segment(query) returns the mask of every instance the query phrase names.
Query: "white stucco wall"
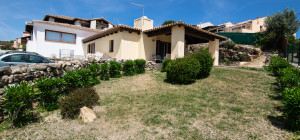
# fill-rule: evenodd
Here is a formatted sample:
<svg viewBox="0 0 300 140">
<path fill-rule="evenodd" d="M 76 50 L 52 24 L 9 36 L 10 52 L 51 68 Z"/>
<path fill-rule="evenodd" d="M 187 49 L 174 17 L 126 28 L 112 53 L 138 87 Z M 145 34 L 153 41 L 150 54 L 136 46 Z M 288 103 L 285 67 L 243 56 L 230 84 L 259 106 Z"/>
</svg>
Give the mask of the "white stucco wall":
<svg viewBox="0 0 300 140">
<path fill-rule="evenodd" d="M 82 40 L 83 39 L 87 37 L 97 33 L 97 32 L 86 31 L 78 29 L 71 28 L 52 25 L 42 23 L 38 23 L 34 22 L 33 27 L 33 33 L 32 40 L 28 42 L 26 46 L 28 48 L 25 50 L 32 52 L 36 52 L 43 56 L 48 57 L 59 57 L 60 48 L 61 49 L 74 50 L 74 53 L 75 57 L 80 57 L 84 56 L 84 52 Z M 63 32 L 76 34 L 76 44 L 68 43 L 55 42 L 49 41 L 45 41 L 45 30 L 50 30 L 59 31 Z"/>
<path fill-rule="evenodd" d="M 185 28 L 183 26 L 179 27 L 178 26 L 174 26 L 173 28 L 172 26 L 171 44 L 171 59 L 180 58 L 184 57 L 184 52 L 185 48 L 184 50 L 185 44 Z"/>
<path fill-rule="evenodd" d="M 128 31 L 124 31 L 122 32 L 114 33 L 114 34 L 100 38 L 94 41 L 89 42 L 85 44 L 85 52 L 87 52 L 87 46 L 92 43 L 95 43 L 95 52 L 99 52 L 104 54 L 104 56 L 110 56 L 108 57 L 119 59 L 117 60 L 124 59 L 131 59 L 133 60 L 139 58 L 138 49 L 139 51 L 139 35 L 136 33 L 129 33 Z M 114 48 L 113 52 L 109 52 L 109 44 L 110 40 L 114 40 Z"/>
</svg>

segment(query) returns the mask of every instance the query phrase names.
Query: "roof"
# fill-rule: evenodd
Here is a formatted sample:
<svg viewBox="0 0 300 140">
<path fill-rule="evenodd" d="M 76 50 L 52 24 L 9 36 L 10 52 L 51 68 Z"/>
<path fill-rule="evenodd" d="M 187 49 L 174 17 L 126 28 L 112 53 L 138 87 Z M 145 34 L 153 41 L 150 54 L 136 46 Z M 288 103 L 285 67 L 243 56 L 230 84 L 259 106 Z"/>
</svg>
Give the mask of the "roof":
<svg viewBox="0 0 300 140">
<path fill-rule="evenodd" d="M 99 33 L 88 37 L 83 39 L 83 41 L 82 39 L 83 43 L 85 43 L 96 39 L 101 38 L 107 35 L 115 33 L 119 31 L 126 30 L 131 32 L 135 32 L 140 33 L 142 30 L 138 28 L 130 27 L 132 26 L 122 25 L 118 25 L 118 26 L 111 28 L 108 29 L 104 31 L 102 31 Z"/>
<path fill-rule="evenodd" d="M 175 26 L 179 26 L 178 25 L 187 27 L 191 29 L 195 30 L 207 35 L 213 36 L 219 39 L 225 39 L 223 40 L 227 39 L 226 37 L 216 34 L 213 33 L 202 29 L 196 26 L 195 26 L 185 23 L 179 21 L 179 22 L 172 23 L 170 24 L 157 27 L 155 27 L 155 28 L 144 31 L 144 33 L 149 33 L 151 32 L 160 30 Z"/>
<path fill-rule="evenodd" d="M 113 28 L 108 29 L 99 33 L 88 37 L 83 39 L 83 43 L 89 42 L 95 40 L 99 38 L 101 38 L 107 35 L 115 33 L 119 31 L 125 30 L 133 32 L 141 33 L 142 31 L 141 29 L 132 27 L 131 26 L 123 25 L 119 25 Z M 195 30 L 207 35 L 212 36 L 219 39 L 226 40 L 227 38 L 223 36 L 212 33 L 213 32 L 206 31 L 198 27 L 196 27 L 192 25 L 185 23 L 179 22 L 175 22 L 177 23 L 172 23 L 167 25 L 156 27 L 155 28 L 144 31 L 143 32 L 147 34 L 148 33 L 149 33 L 165 29 L 171 27 L 175 26 L 180 25 L 187 27 L 193 30 Z"/>
<path fill-rule="evenodd" d="M 61 15 L 46 15 L 43 20 L 45 21 L 47 18 L 51 17 L 63 19 L 72 21 L 79 20 L 86 21 L 99 20 L 103 20 L 113 25 L 114 27 L 115 25 L 110 22 L 102 17 L 100 18 L 88 19 L 75 17 L 75 18 L 67 16 Z"/>
<path fill-rule="evenodd" d="M 76 25 L 74 25 L 63 23 L 52 22 L 48 21 L 34 20 L 33 22 L 46 24 L 55 25 L 59 26 L 72 28 L 77 29 L 88 31 L 95 32 L 101 32 L 101 30 L 88 28 L 87 27 L 83 27 Z"/>
</svg>

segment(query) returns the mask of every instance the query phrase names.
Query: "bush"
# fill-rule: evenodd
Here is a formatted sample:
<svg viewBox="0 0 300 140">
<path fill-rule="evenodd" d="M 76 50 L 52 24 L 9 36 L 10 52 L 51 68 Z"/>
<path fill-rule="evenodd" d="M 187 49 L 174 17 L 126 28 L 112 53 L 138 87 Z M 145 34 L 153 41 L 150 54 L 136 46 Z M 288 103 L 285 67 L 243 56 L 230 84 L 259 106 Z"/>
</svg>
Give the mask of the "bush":
<svg viewBox="0 0 300 140">
<path fill-rule="evenodd" d="M 78 116 L 81 108 L 85 106 L 91 108 L 98 103 L 99 99 L 99 97 L 98 95 L 93 88 L 78 88 L 72 92 L 67 96 L 61 99 L 59 107 L 61 111 L 61 114 L 63 118 L 74 118 Z"/>
<path fill-rule="evenodd" d="M 285 116 L 288 123 L 291 127 L 298 129 L 300 129 L 300 89 L 299 87 L 295 87 L 293 88 L 287 88 L 283 91 L 284 115 Z"/>
<path fill-rule="evenodd" d="M 171 61 L 167 67 L 166 71 L 167 73 L 167 81 L 174 83 L 183 84 L 187 84 L 191 83 L 195 81 L 198 74 L 199 73 L 200 65 L 198 60 L 193 58 L 178 58 L 178 59 Z"/>
<path fill-rule="evenodd" d="M 270 69 L 274 75 L 278 76 L 278 73 L 280 69 L 291 67 L 291 66 L 288 61 L 287 61 L 284 59 L 280 57 L 273 57 L 269 60 L 271 60 L 269 65 Z"/>
<path fill-rule="evenodd" d="M 118 78 L 122 76 L 121 75 L 122 65 L 118 62 L 114 61 L 110 61 L 109 66 L 110 64 L 109 71 L 110 77 L 114 78 Z"/>
<path fill-rule="evenodd" d="M 105 63 L 101 64 L 100 76 L 101 80 L 109 80 L 110 79 L 109 72 L 109 65 L 106 61 Z"/>
<path fill-rule="evenodd" d="M 93 76 L 99 76 L 100 74 L 101 66 L 100 65 L 96 63 L 92 63 L 87 69 L 88 69 L 92 72 Z"/>
<path fill-rule="evenodd" d="M 58 108 L 58 100 L 61 95 L 65 95 L 66 93 L 66 82 L 61 78 L 54 78 L 50 79 L 46 78 L 43 78 L 36 82 L 35 84 L 39 91 L 40 92 L 38 96 L 39 102 L 46 110 L 50 111 L 54 110 Z"/>
<path fill-rule="evenodd" d="M 69 92 L 74 89 L 80 87 L 89 87 L 100 82 L 98 78 L 94 76 L 93 75 L 90 69 L 78 69 L 80 70 L 72 71 L 67 71 L 63 77 L 64 82 L 65 81 Z"/>
<path fill-rule="evenodd" d="M 210 72 L 212 68 L 214 60 L 211 55 L 208 51 L 202 51 L 194 53 L 188 56 L 191 58 L 194 58 L 198 60 L 200 64 L 199 73 L 197 74 L 197 78 L 204 78 L 209 76 L 210 74 Z"/>
<path fill-rule="evenodd" d="M 170 59 L 165 59 L 162 61 L 162 65 L 161 72 L 166 72 L 166 69 L 168 65 L 172 60 Z"/>
<path fill-rule="evenodd" d="M 26 112 L 30 111 L 32 109 L 32 105 L 35 95 L 33 86 L 29 84 L 26 82 L 22 82 L 13 86 L 6 86 L 4 91 L 5 93 L 3 97 L 4 98 L 4 102 L 2 106 L 1 104 L 1 109 L 7 111 L 9 115 L 9 119 L 10 119 L 12 125 L 15 125 L 18 120 L 23 117 L 25 116 Z M 22 126 L 22 122 L 20 122 L 21 124 Z"/>
<path fill-rule="evenodd" d="M 135 61 L 134 59 L 135 67 L 135 73 L 138 74 L 145 73 L 146 60 L 142 59 L 136 59 Z"/>
<path fill-rule="evenodd" d="M 300 83 L 300 72 L 298 68 L 291 67 L 287 67 L 289 68 L 280 69 L 278 72 L 279 77 L 277 77 L 277 80 L 279 84 L 281 89 L 284 89 L 286 87 L 298 87 Z"/>
<path fill-rule="evenodd" d="M 135 74 L 135 70 L 134 69 L 135 65 L 134 61 L 130 60 L 126 60 L 123 65 L 123 72 L 125 73 L 122 73 L 126 76 L 131 76 Z"/>
<path fill-rule="evenodd" d="M 233 41 L 229 40 L 227 41 L 221 42 L 220 45 L 221 46 L 227 49 L 233 49 L 235 47 L 235 43 Z"/>
</svg>

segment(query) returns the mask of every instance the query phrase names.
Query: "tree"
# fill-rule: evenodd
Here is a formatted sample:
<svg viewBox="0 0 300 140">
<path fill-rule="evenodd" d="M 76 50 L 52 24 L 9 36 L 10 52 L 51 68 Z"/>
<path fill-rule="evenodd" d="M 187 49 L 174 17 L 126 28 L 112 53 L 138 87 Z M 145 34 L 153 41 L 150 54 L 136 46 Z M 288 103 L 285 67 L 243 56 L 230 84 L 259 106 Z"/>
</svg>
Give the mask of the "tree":
<svg viewBox="0 0 300 140">
<path fill-rule="evenodd" d="M 165 20 L 165 22 L 161 25 L 166 25 L 177 22 L 173 20 Z"/>
<path fill-rule="evenodd" d="M 293 9 L 289 10 L 287 7 L 283 13 L 279 11 L 276 15 L 275 12 L 271 17 L 269 14 L 265 20 L 265 25 L 267 29 L 267 33 L 269 34 L 274 33 L 276 36 L 276 40 L 273 47 L 274 47 L 277 45 L 278 41 L 284 39 L 288 40 L 288 38 L 298 31 L 300 25 L 300 21 L 296 19 L 298 17 Z"/>
</svg>

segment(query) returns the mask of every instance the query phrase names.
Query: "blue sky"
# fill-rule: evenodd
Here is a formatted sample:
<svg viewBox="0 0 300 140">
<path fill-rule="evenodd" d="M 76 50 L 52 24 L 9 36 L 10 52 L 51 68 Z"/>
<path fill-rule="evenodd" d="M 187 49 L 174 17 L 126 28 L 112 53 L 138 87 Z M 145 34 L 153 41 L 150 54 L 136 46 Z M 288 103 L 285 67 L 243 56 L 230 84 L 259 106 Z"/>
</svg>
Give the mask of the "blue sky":
<svg viewBox="0 0 300 140">
<path fill-rule="evenodd" d="M 133 20 L 142 16 L 142 8 L 129 3 L 136 3 L 145 5 L 145 15 L 149 18 L 154 20 L 154 26 L 159 26 L 166 20 L 182 21 L 191 24 L 197 24 L 207 22 L 211 22 L 214 24 L 221 24 L 227 22 L 236 23 L 251 19 L 255 19 L 257 16 L 262 17 L 282 11 L 286 8 L 293 8 L 296 13 L 300 13 L 300 0 L 0 0 L 0 40 L 15 40 L 16 38 L 21 36 L 25 28 L 25 21 L 42 20 L 45 15 L 48 14 L 62 15 L 74 17 L 89 18 L 103 17 L 115 24 L 121 23 L 122 24 L 133 26 Z M 300 30 L 297 33 L 297 38 L 300 38 Z"/>
</svg>

